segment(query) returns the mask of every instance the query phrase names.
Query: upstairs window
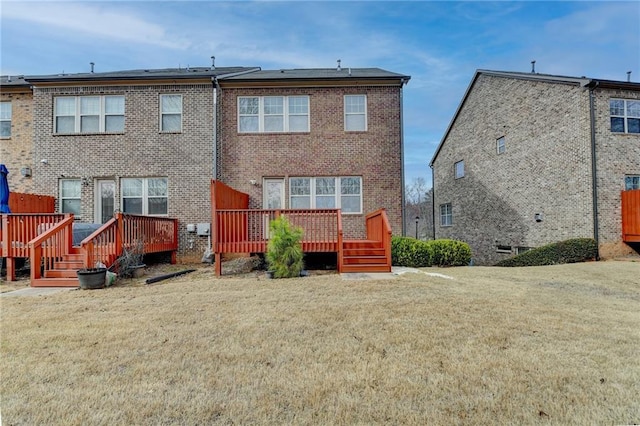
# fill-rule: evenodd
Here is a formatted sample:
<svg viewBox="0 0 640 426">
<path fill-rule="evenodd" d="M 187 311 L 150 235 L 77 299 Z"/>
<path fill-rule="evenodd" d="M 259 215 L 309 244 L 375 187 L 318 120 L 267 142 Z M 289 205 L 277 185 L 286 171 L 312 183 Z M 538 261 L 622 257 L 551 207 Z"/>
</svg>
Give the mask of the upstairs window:
<svg viewBox="0 0 640 426">
<path fill-rule="evenodd" d="M 269 96 L 265 97 L 238 97 L 238 133 L 267 133 L 290 132 L 309 132 L 309 96 Z"/>
<path fill-rule="evenodd" d="M 452 226 L 452 207 L 451 203 L 446 203 L 448 204 L 444 204 L 440 205 L 440 222 L 441 226 Z"/>
<path fill-rule="evenodd" d="M 457 179 L 461 178 L 465 176 L 465 172 L 464 161 L 459 161 L 454 164 L 454 169 L 455 179 Z"/>
<path fill-rule="evenodd" d="M 504 136 L 499 138 L 496 141 L 496 146 L 497 154 L 503 154 L 506 150 L 506 145 L 505 138 Z"/>
<path fill-rule="evenodd" d="M 366 95 L 346 95 L 344 98 L 344 127 L 345 131 L 367 131 L 367 100 Z"/>
<path fill-rule="evenodd" d="M 625 176 L 625 190 L 635 190 L 640 189 L 640 175 L 627 175 L 629 176 Z"/>
<path fill-rule="evenodd" d="M 81 210 L 81 179 L 64 179 L 60 181 L 60 209 L 61 213 L 71 213 L 77 216 L 80 216 Z"/>
<path fill-rule="evenodd" d="M 610 110 L 611 132 L 618 133 L 625 133 L 640 134 L 640 100 L 633 100 L 611 99 L 610 102 Z"/>
<path fill-rule="evenodd" d="M 289 179 L 290 202 L 290 208 L 295 209 L 303 209 L 308 208 L 319 209 L 340 208 L 343 213 L 352 213 L 357 214 L 362 213 L 362 184 L 361 177 L 293 177 Z"/>
<path fill-rule="evenodd" d="M 155 178 L 125 178 L 121 179 L 122 209 L 124 213 L 147 215 L 168 215 L 168 179 L 163 177 L 157 177 Z"/>
<path fill-rule="evenodd" d="M 160 128 L 161 132 L 174 133 L 178 133 L 182 131 L 182 95 L 160 95 L 160 109 L 161 107 L 160 116 Z"/>
<path fill-rule="evenodd" d="M 54 131 L 56 134 L 93 133 L 124 133 L 125 96 L 66 96 L 64 97 L 56 97 L 54 104 Z"/>
<path fill-rule="evenodd" d="M 11 102 L 0 102 L 0 137 L 5 138 L 10 138 L 11 136 L 12 107 Z"/>
</svg>

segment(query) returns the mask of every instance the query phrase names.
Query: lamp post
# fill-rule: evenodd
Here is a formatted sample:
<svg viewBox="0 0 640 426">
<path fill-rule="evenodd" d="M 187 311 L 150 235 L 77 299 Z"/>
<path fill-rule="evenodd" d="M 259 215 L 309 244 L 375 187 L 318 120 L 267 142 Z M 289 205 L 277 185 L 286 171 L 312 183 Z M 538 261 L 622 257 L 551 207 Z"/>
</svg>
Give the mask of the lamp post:
<svg viewBox="0 0 640 426">
<path fill-rule="evenodd" d="M 415 219 L 416 228 L 415 229 L 415 238 L 418 239 L 418 230 L 419 216 L 416 216 Z"/>
</svg>

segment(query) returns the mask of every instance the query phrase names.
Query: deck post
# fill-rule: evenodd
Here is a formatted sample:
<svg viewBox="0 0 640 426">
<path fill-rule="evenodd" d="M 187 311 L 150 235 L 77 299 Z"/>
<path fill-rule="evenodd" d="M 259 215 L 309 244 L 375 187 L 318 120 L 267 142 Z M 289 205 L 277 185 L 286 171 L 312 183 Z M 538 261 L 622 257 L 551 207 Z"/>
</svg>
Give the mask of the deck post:
<svg viewBox="0 0 640 426">
<path fill-rule="evenodd" d="M 12 282 L 10 281 L 15 281 L 16 277 L 15 262 L 15 258 L 13 257 L 7 257 L 5 258 L 6 262 L 6 277 L 7 281 Z"/>
<path fill-rule="evenodd" d="M 218 277 L 220 277 L 222 273 L 221 257 L 221 253 L 219 252 L 215 252 L 214 256 L 215 274 Z"/>
</svg>

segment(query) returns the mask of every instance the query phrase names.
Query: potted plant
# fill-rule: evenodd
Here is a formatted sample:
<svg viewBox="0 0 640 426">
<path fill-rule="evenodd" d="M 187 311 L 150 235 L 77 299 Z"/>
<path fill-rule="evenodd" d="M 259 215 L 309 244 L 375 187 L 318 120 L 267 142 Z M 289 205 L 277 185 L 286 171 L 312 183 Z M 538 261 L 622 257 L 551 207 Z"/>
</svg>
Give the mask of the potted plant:
<svg viewBox="0 0 640 426">
<path fill-rule="evenodd" d="M 97 289 L 104 288 L 106 276 L 107 268 L 85 268 L 77 271 L 77 275 L 81 289 Z"/>
</svg>

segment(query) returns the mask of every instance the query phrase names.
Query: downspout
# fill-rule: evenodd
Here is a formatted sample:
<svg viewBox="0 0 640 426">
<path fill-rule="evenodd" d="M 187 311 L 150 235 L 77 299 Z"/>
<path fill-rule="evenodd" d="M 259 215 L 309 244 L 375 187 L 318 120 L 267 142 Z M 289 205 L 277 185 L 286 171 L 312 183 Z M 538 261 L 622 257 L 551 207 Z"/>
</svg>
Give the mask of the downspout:
<svg viewBox="0 0 640 426">
<path fill-rule="evenodd" d="M 435 175 L 432 163 L 430 166 L 431 170 L 432 178 L 432 198 L 431 202 L 432 206 L 432 233 L 433 231 L 432 239 L 435 240 L 436 238 L 436 218 L 435 213 L 436 215 L 435 200 Z"/>
<path fill-rule="evenodd" d="M 404 79 L 401 82 L 399 98 L 400 106 L 400 139 L 401 161 L 401 230 L 402 236 L 406 236 L 406 223 L 405 188 L 405 181 L 404 158 L 404 134 L 403 111 L 403 86 L 405 82 Z"/>
<path fill-rule="evenodd" d="M 219 87 L 217 78 L 212 76 L 213 88 L 213 106 L 214 110 L 213 137 L 213 156 L 212 173 L 213 179 L 218 179 L 218 173 L 219 169 L 218 160 L 218 109 L 218 89 Z"/>
<path fill-rule="evenodd" d="M 595 103 L 595 90 L 599 84 L 599 82 L 597 82 L 589 88 L 590 127 L 591 135 L 591 150 L 592 172 L 592 193 L 593 225 L 593 229 L 594 239 L 596 243 L 596 260 L 600 260 L 599 249 L 599 232 L 598 209 L 597 173 L 596 154 Z"/>
</svg>

